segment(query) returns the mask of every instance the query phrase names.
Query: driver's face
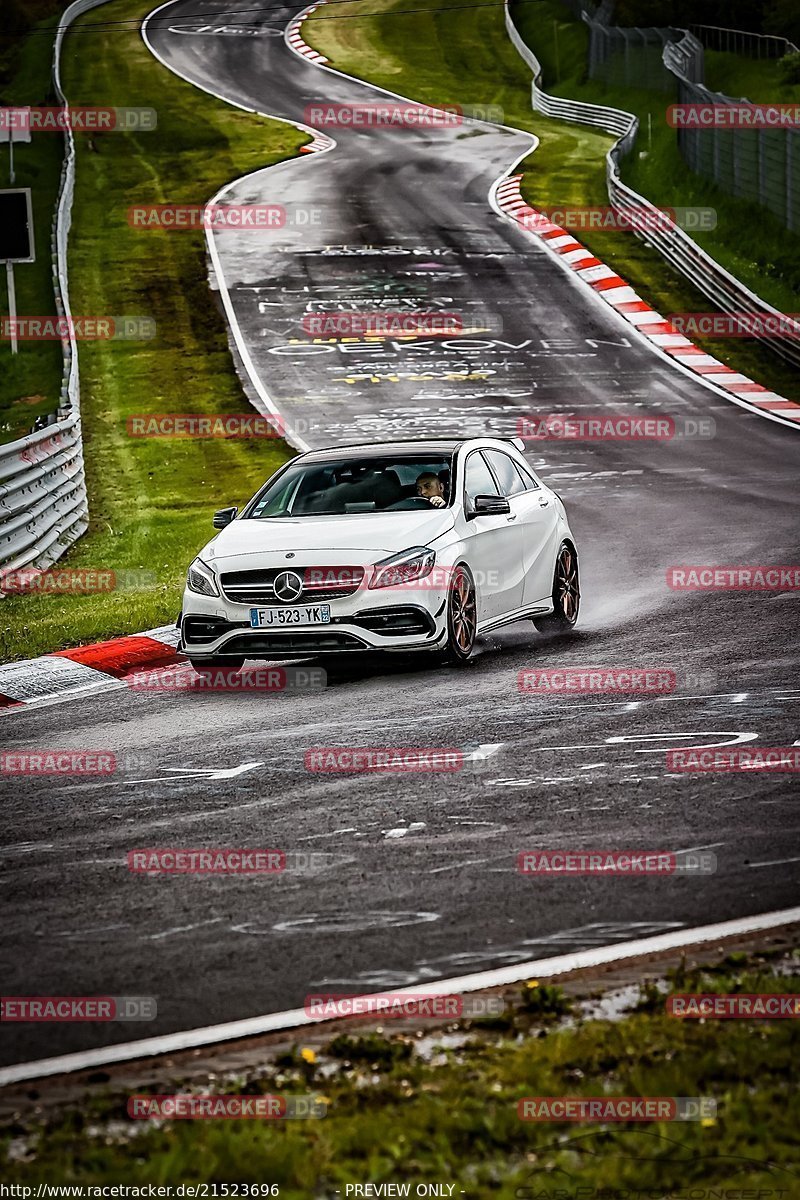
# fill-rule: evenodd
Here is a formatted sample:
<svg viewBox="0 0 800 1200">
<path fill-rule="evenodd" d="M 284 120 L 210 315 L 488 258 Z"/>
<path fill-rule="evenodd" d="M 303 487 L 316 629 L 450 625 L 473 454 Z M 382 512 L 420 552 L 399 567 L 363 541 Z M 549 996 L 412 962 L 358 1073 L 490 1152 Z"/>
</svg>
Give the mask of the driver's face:
<svg viewBox="0 0 800 1200">
<path fill-rule="evenodd" d="M 443 497 L 444 491 L 442 482 L 435 476 L 421 476 L 417 481 L 416 487 L 417 495 L 426 498 L 437 496 Z"/>
</svg>

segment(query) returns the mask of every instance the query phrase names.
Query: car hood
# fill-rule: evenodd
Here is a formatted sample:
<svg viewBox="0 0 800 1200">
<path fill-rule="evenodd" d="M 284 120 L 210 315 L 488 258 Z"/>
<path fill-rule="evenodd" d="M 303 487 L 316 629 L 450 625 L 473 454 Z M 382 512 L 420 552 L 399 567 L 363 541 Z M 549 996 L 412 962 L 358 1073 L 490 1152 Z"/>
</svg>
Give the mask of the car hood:
<svg viewBox="0 0 800 1200">
<path fill-rule="evenodd" d="M 438 510 L 433 509 L 391 513 L 318 517 L 234 520 L 200 551 L 202 558 L 209 563 L 249 555 L 293 552 L 301 555 L 308 551 L 325 551 L 328 555 L 346 551 L 356 554 L 366 562 L 373 560 L 376 554 L 390 555 L 417 545 L 426 545 L 452 528 L 454 523 L 452 509 Z"/>
</svg>

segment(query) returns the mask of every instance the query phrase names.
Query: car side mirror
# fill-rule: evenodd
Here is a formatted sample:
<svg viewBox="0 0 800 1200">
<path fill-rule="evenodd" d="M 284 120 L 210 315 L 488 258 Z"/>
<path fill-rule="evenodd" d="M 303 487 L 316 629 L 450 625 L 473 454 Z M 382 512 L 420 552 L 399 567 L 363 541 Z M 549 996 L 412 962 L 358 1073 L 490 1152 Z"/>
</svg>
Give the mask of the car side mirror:
<svg viewBox="0 0 800 1200">
<path fill-rule="evenodd" d="M 221 529 L 230 524 L 236 516 L 238 511 L 238 507 L 229 507 L 218 510 L 214 513 L 213 520 L 213 524 L 214 528 Z"/>
<path fill-rule="evenodd" d="M 511 509 L 508 499 L 504 497 L 493 495 L 479 495 L 474 498 L 471 516 L 474 517 L 481 515 L 497 515 L 510 514 Z"/>
</svg>

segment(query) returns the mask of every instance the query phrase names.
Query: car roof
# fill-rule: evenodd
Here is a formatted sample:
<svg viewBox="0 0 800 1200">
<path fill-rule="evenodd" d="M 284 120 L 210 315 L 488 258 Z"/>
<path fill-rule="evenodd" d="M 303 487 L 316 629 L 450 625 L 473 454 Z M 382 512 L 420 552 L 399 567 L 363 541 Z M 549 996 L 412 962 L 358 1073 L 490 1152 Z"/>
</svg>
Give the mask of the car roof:
<svg viewBox="0 0 800 1200">
<path fill-rule="evenodd" d="M 344 455 L 356 454 L 362 458 L 399 456 L 411 456 L 416 454 L 450 456 L 462 446 L 472 442 L 480 443 L 486 441 L 507 441 L 502 438 L 493 438 L 489 435 L 469 438 L 451 439 L 425 439 L 344 445 L 323 450 L 313 450 L 302 454 L 303 459 L 313 461 L 327 461 L 339 459 Z"/>
</svg>

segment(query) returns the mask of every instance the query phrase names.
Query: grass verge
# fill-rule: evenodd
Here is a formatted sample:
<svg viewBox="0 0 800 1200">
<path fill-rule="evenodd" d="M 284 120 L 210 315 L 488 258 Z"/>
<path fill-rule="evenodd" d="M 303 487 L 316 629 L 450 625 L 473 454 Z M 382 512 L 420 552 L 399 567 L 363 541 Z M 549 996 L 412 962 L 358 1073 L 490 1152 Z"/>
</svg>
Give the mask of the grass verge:
<svg viewBox="0 0 800 1200">
<path fill-rule="evenodd" d="M 695 241 L 751 289 L 783 312 L 797 312 L 800 288 L 800 239 L 788 233 L 780 221 L 761 206 L 728 196 L 710 181 L 690 172 L 677 149 L 676 131 L 666 124 L 666 111 L 674 96 L 622 87 L 612 88 L 587 78 L 588 31 L 582 23 L 570 18 L 557 0 L 512 5 L 517 26 L 542 63 L 544 89 L 555 95 L 619 107 L 638 115 L 641 127 L 634 152 L 621 162 L 623 180 L 660 207 L 690 206 L 711 207 L 718 213 L 715 230 L 691 232 Z M 708 52 L 708 85 L 737 95 L 748 89 L 769 94 L 772 99 L 793 100 L 800 89 L 769 82 L 776 76 L 775 64 L 750 62 L 733 55 Z M 714 307 L 703 298 L 705 309 Z"/>
<path fill-rule="evenodd" d="M 134 589 L 86 596 L 17 596 L 3 600 L 4 624 L 0 652 L 6 661 L 136 631 L 175 620 L 187 562 L 212 534 L 210 512 L 225 503 L 242 503 L 291 452 L 282 441 L 249 439 L 161 440 L 128 437 L 125 420 L 135 414 L 252 412 L 234 372 L 221 313 L 207 283 L 203 232 L 131 229 L 126 212 L 132 204 L 203 203 L 227 180 L 293 156 L 309 137 L 290 126 L 241 113 L 173 76 L 152 57 L 136 30 L 69 34 L 63 56 L 64 86 L 72 104 L 156 106 L 159 120 L 156 131 L 77 136 L 77 177 L 70 251 L 71 296 L 75 314 L 138 315 L 155 319 L 157 331 L 151 342 L 90 341 L 80 345 L 83 420 L 92 528 L 61 563 L 71 568 L 151 572 L 152 578 Z M 105 21 L 144 16 L 153 6 L 145 0 L 119 0 L 103 9 Z"/>
<path fill-rule="evenodd" d="M 337 4 L 337 20 L 320 7 L 304 25 L 306 40 L 327 56 L 335 67 L 429 104 L 500 105 L 507 123 L 534 132 L 541 138 L 539 148 L 523 164 L 523 195 L 534 207 L 608 206 L 604 158 L 614 138 L 586 127 L 548 119 L 530 109 L 530 72 L 507 38 L 500 5 L 447 12 L 448 0 L 432 0 L 431 10 L 401 15 L 401 0 L 374 0 L 375 15 L 359 17 L 357 3 Z M 559 0 L 518 4 L 519 26 L 543 63 L 548 91 L 635 109 L 635 94 L 625 91 L 611 96 L 598 85 L 584 82 L 586 55 L 584 26 L 569 18 Z M 691 284 L 630 232 L 580 231 L 578 238 L 626 279 L 651 305 L 663 313 L 710 311 L 714 306 Z M 780 229 L 781 252 L 754 260 L 755 237 L 742 237 L 738 224 L 732 236 L 736 250 L 725 263 L 779 306 L 797 311 L 794 283 L 792 238 Z M 724 362 L 783 395 L 800 399 L 798 373 L 754 339 L 722 339 L 697 336 L 695 342 Z M 711 204 L 719 210 L 721 229 L 727 219 L 719 193 L 689 175 L 684 165 L 658 163 L 647 180 L 627 179 L 653 201 L 665 205 Z M 665 105 L 659 97 L 645 94 L 649 106 Z M 768 224 L 759 208 L 759 226 Z M 715 255 L 719 246 L 703 243 Z"/>
<path fill-rule="evenodd" d="M 67 1107 L 36 1111 L 35 1100 L 0 1130 L 0 1154 L 7 1183 L 125 1184 L 201 1183 L 276 1186 L 282 1198 L 347 1196 L 346 1184 L 390 1184 L 411 1189 L 349 1195 L 415 1195 L 417 1183 L 454 1185 L 450 1195 L 518 1200 L 647 1196 L 760 1197 L 775 1200 L 799 1194 L 796 1136 L 800 1099 L 791 1082 L 797 1043 L 796 1020 L 679 1020 L 664 1013 L 668 992 L 800 992 L 797 952 L 738 955 L 629 990 L 624 1003 L 607 996 L 614 1018 L 598 1018 L 596 1000 L 572 999 L 549 985 L 545 1003 L 535 1005 L 536 981 L 523 986 L 523 1000 L 494 1021 L 455 1022 L 438 1031 L 388 1032 L 381 1028 L 337 1036 L 318 1051 L 304 1045 L 224 1074 L 194 1074 L 189 1081 L 168 1063 L 157 1068 L 158 1081 L 73 1099 Z M 135 1122 L 126 1117 L 129 1093 L 168 1094 L 176 1091 L 235 1095 L 302 1094 L 325 1100 L 325 1120 Z M 694 1121 L 639 1124 L 535 1123 L 518 1119 L 518 1103 L 523 1097 L 601 1096 L 699 1096 L 716 1101 L 717 1115 Z"/>
</svg>

